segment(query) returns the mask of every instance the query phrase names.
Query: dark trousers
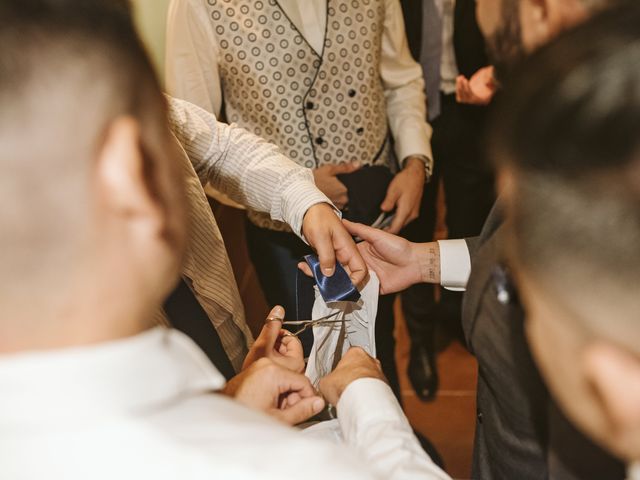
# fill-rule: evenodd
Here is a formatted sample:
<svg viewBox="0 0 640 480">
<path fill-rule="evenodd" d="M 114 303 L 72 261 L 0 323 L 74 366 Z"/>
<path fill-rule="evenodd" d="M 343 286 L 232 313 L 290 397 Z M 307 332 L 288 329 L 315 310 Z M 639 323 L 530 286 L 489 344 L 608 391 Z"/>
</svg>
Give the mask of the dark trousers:
<svg viewBox="0 0 640 480">
<path fill-rule="evenodd" d="M 278 232 L 258 227 L 247 221 L 246 226 L 247 241 L 250 258 L 256 270 L 261 287 L 270 306 L 281 305 L 285 308 L 287 319 L 298 319 L 296 290 L 297 282 L 297 265 L 304 255 L 311 253 L 311 249 L 294 234 L 285 232 Z M 376 344 L 377 356 L 381 363 L 384 372 L 396 396 L 401 399 L 395 357 L 395 349 L 393 305 L 394 295 L 380 296 L 378 307 L 378 311 L 376 319 Z"/>
<path fill-rule="evenodd" d="M 458 104 L 455 100 L 455 95 L 441 95 L 441 115 L 432 122 L 433 132 L 432 143 L 435 165 L 433 180 L 425 187 L 420 217 L 405 228 L 404 236 L 413 242 L 428 242 L 433 240 L 436 218 L 436 202 L 439 185 L 442 179 L 446 203 L 446 223 L 450 239 L 478 236 L 495 200 L 494 181 L 492 170 L 485 159 L 483 142 L 486 108 Z M 402 293 L 403 309 L 409 333 L 413 341 L 418 342 L 431 338 L 437 321 L 449 326 L 456 332 L 460 332 L 462 293 L 442 289 L 439 303 L 435 301 L 435 286 L 421 284 L 411 287 Z"/>
</svg>

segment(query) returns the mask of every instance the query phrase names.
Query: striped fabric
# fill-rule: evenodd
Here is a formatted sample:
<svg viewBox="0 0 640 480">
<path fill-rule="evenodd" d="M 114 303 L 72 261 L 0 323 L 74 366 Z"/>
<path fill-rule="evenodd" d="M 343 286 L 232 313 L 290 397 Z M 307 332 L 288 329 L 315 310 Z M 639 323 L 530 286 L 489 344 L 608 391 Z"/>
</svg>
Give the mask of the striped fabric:
<svg viewBox="0 0 640 480">
<path fill-rule="evenodd" d="M 194 293 L 212 321 L 235 368 L 239 370 L 252 340 L 252 335 L 246 323 L 242 304 L 223 240 L 203 190 L 203 184 L 208 183 L 234 200 L 252 209 L 269 213 L 273 219 L 287 223 L 300 235 L 304 215 L 309 208 L 317 203 L 330 202 L 314 185 L 311 171 L 297 165 L 282 155 L 275 146 L 238 127 L 217 122 L 213 115 L 189 103 L 168 97 L 170 127 L 187 155 L 183 157 L 187 181 L 187 194 L 189 206 L 190 236 L 183 274 L 191 283 Z"/>
</svg>

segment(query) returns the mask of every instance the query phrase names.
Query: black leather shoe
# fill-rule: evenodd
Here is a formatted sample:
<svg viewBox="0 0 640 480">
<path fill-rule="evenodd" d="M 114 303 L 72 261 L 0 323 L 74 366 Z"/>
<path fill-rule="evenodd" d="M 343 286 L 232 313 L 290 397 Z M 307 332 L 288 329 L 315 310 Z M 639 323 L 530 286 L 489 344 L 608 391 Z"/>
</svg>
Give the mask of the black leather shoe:
<svg viewBox="0 0 640 480">
<path fill-rule="evenodd" d="M 438 388 L 439 381 L 434 349 L 428 349 L 423 345 L 412 342 L 409 363 L 407 372 L 411 384 L 417 396 L 423 401 L 430 401 L 435 398 Z"/>
</svg>

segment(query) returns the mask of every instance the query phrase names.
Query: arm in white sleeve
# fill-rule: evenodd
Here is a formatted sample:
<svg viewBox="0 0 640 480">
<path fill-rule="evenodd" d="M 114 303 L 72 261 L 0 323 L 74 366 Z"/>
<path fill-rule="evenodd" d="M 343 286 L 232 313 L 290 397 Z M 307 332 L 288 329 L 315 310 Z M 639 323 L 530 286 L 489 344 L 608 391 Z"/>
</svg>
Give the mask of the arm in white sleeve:
<svg viewBox="0 0 640 480">
<path fill-rule="evenodd" d="M 427 116 L 426 97 L 424 91 L 423 71 L 419 64 L 412 58 L 406 37 L 403 15 L 399 0 L 385 0 L 385 15 L 381 54 L 380 73 L 383 82 L 387 104 L 387 113 L 390 127 L 395 143 L 395 148 L 398 159 L 403 161 L 408 157 L 413 155 L 426 157 L 429 162 L 429 170 L 432 171 L 433 156 L 430 142 L 432 133 L 431 127 L 426 120 Z"/>
<path fill-rule="evenodd" d="M 219 115 L 222 102 L 222 93 L 218 65 L 219 48 L 212 24 L 209 18 L 206 3 L 199 0 L 172 0 L 168 11 L 165 69 L 165 78 L 167 91 L 173 96 L 186 100 L 212 113 Z"/>
<path fill-rule="evenodd" d="M 461 239 L 455 240 L 442 240 L 438 241 L 440 253 L 440 261 L 441 285 L 445 288 L 452 291 L 465 291 L 471 270 L 471 262 L 469 249 L 466 241 Z"/>
<path fill-rule="evenodd" d="M 315 187 L 312 171 L 296 164 L 281 154 L 276 146 L 239 127 L 218 122 L 213 115 L 196 106 L 180 100 L 168 97 L 169 117 L 171 129 L 187 153 L 202 184 L 210 183 L 213 187 L 227 195 L 233 200 L 257 211 L 269 213 L 272 219 L 286 222 L 300 236 L 304 214 L 312 206 L 319 203 L 332 204 L 328 198 Z"/>
<path fill-rule="evenodd" d="M 383 479 L 405 479 L 438 480 L 451 479 L 448 475 L 441 470 L 424 451 L 414 434 L 412 428 L 388 385 L 380 380 L 371 378 L 362 378 L 351 383 L 342 394 L 337 406 L 338 418 L 345 441 L 349 445 L 357 449 L 371 467 Z"/>
</svg>

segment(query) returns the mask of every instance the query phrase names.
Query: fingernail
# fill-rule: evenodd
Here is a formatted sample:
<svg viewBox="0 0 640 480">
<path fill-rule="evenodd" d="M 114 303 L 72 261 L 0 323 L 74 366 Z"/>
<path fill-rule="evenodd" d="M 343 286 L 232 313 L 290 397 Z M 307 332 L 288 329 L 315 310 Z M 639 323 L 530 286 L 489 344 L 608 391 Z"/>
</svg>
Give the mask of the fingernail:
<svg viewBox="0 0 640 480">
<path fill-rule="evenodd" d="M 279 306 L 275 306 L 271 311 L 269 316 L 271 317 L 275 317 L 280 319 L 284 318 L 284 312 L 285 314 L 283 307 Z"/>
<path fill-rule="evenodd" d="M 324 407 L 324 401 L 321 399 L 319 398 L 315 400 L 312 405 L 313 410 L 315 413 L 319 413 Z"/>
<path fill-rule="evenodd" d="M 323 274 L 326 276 L 332 276 L 334 272 L 334 269 L 332 268 L 324 268 L 323 270 Z"/>
</svg>

